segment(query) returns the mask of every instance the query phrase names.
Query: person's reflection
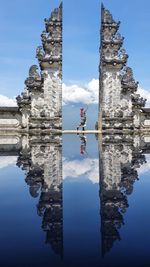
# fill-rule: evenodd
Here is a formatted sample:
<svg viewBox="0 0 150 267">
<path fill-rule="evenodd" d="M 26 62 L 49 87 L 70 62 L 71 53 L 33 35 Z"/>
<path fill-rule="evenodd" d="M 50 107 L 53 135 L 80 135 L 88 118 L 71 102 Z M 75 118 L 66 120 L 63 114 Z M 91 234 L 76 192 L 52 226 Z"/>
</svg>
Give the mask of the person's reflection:
<svg viewBox="0 0 150 267">
<path fill-rule="evenodd" d="M 87 155 L 86 147 L 87 141 L 87 137 L 83 134 L 81 135 L 79 135 L 80 141 L 80 154 L 83 155 Z"/>
<path fill-rule="evenodd" d="M 133 192 L 133 186 L 135 181 L 138 180 L 138 173 L 136 169 L 140 167 L 145 161 L 145 157 L 140 150 L 136 150 L 132 144 L 118 142 L 116 143 L 111 141 L 103 142 L 100 140 L 100 189 L 101 211 L 101 226 L 102 248 L 102 254 L 103 256 L 112 248 L 115 241 L 121 239 L 119 231 L 120 227 L 124 224 L 124 214 L 129 206 L 128 203 L 127 196 Z"/>
<path fill-rule="evenodd" d="M 63 254 L 63 220 L 62 197 L 62 162 L 61 145 L 53 143 L 43 144 L 36 143 L 38 144 L 30 147 L 30 150 L 23 149 L 20 154 L 17 165 L 26 171 L 26 176 L 25 180 L 29 187 L 29 191 L 32 197 L 37 198 L 39 195 L 39 201 L 37 205 L 37 209 L 38 215 L 42 217 L 42 228 L 46 233 L 46 243 L 49 243 L 56 254 L 59 254 L 62 258 Z"/>
</svg>

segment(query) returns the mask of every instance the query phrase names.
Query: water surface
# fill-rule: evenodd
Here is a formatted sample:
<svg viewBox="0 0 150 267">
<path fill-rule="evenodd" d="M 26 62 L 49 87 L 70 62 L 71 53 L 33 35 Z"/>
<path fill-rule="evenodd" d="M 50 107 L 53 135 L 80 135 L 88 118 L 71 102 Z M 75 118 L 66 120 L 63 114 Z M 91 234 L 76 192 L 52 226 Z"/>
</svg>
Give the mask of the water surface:
<svg viewBox="0 0 150 267">
<path fill-rule="evenodd" d="M 43 142 L 35 141 L 25 146 L 23 142 L 21 148 L 14 152 L 4 146 L 0 148 L 0 210 L 1 214 L 0 225 L 0 266 L 23 266 L 27 267 L 32 266 L 123 266 L 149 266 L 150 262 L 149 249 L 150 235 L 149 231 L 150 219 L 149 205 L 150 201 L 150 181 L 149 177 L 150 167 L 149 143 L 142 140 L 136 144 L 134 140 L 127 141 L 110 139 L 106 137 L 96 139 L 95 135 L 65 135 L 62 142 Z"/>
</svg>

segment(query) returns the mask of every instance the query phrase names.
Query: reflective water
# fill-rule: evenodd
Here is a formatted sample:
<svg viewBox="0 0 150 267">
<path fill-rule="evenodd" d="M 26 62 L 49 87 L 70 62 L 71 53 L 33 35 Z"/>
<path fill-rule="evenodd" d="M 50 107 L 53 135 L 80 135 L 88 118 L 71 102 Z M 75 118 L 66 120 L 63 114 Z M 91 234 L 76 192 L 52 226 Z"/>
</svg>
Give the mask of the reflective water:
<svg viewBox="0 0 150 267">
<path fill-rule="evenodd" d="M 0 145 L 0 212 L 1 216 L 0 223 L 0 266 L 23 266 L 27 267 L 32 266 L 131 266 L 150 266 L 150 260 L 149 248 L 150 236 L 149 228 L 150 222 L 150 180 L 149 176 L 150 170 L 150 137 L 111 136 L 97 137 L 93 135 L 84 136 L 80 135 L 64 135 L 62 143 L 59 138 L 49 139 L 48 137 L 40 138 L 25 136 L 17 141 L 13 146 L 7 145 Z"/>
</svg>

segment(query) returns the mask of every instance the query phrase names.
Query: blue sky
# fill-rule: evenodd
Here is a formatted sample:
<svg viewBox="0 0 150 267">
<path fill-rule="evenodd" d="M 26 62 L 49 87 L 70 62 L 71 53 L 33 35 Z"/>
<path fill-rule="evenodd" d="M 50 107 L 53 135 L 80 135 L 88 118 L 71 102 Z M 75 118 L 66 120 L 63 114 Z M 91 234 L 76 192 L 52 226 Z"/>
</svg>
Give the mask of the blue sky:
<svg viewBox="0 0 150 267">
<path fill-rule="evenodd" d="M 7 0 L 1 0 L 0 23 L 0 94 L 6 95 L 12 97 L 20 93 L 23 89 L 24 85 L 24 81 L 27 76 L 30 65 L 36 63 L 35 54 L 36 48 L 40 43 L 40 35 L 44 27 L 44 18 L 49 16 L 52 9 L 58 5 L 60 1 L 56 0 Z M 64 82 L 78 84 L 86 83 L 94 78 L 98 78 L 99 50 L 100 7 L 102 1 L 96 0 L 64 0 L 64 29 L 63 58 L 63 74 Z M 124 46 L 129 54 L 129 65 L 133 68 L 135 77 L 145 89 L 150 89 L 150 0 L 141 0 L 126 1 L 114 0 L 103 0 L 104 4 L 113 14 L 115 19 L 121 21 L 120 33 L 125 37 L 125 42 Z"/>
</svg>

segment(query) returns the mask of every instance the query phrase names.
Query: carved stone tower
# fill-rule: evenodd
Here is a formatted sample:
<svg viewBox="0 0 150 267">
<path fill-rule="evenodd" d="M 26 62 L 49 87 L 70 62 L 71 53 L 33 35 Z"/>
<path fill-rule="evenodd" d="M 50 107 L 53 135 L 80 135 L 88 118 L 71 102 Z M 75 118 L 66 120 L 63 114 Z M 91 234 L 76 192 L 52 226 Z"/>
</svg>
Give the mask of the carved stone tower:
<svg viewBox="0 0 150 267">
<path fill-rule="evenodd" d="M 25 128 L 27 131 L 31 129 L 48 129 L 56 131 L 62 129 L 62 2 L 61 5 L 52 12 L 50 18 L 45 20 L 45 30 L 41 33 L 42 45 L 37 48 L 36 55 L 38 59 L 41 71 L 40 75 L 38 72 L 38 66 L 34 65 L 30 67 L 29 73 L 29 77 L 26 79 L 25 84 L 26 85 L 24 93 L 20 96 L 17 97 L 17 102 L 19 107 L 19 111 L 22 115 L 22 121 L 21 128 Z"/>
<path fill-rule="evenodd" d="M 37 48 L 37 56 L 42 72 L 43 87 L 44 101 L 44 110 L 42 107 L 41 113 L 42 111 L 42 116 L 46 118 L 50 124 L 52 119 L 55 126 L 55 128 L 60 128 L 61 124 L 62 110 L 62 2 L 61 5 L 53 11 L 50 18 L 45 20 L 45 25 L 46 31 L 43 31 L 41 36 L 42 40 L 42 48 L 41 46 Z"/>
<path fill-rule="evenodd" d="M 115 241 L 121 239 L 120 234 L 120 229 L 124 222 L 124 215 L 126 211 L 129 206 L 128 201 L 128 196 L 132 194 L 134 187 L 134 183 L 139 179 L 137 170 L 146 162 L 146 159 L 143 150 L 144 150 L 140 142 L 136 144 L 135 139 L 130 136 L 126 135 L 120 139 L 120 135 L 107 134 L 101 139 L 103 140 L 99 139 L 99 146 L 100 152 L 99 157 L 100 165 L 100 186 L 101 216 L 101 227 L 102 249 L 102 254 L 103 256 L 112 248 Z"/>
<path fill-rule="evenodd" d="M 100 59 L 100 77 L 99 100 L 99 129 L 106 130 L 121 130 L 128 129 L 133 130 L 134 127 L 139 127 L 140 125 L 139 116 L 140 110 L 145 104 L 145 99 L 141 98 L 140 95 L 134 93 L 137 91 L 138 83 L 134 81 L 132 69 L 126 66 L 128 56 L 126 53 L 125 49 L 122 48 L 124 38 L 118 33 L 120 22 L 116 22 L 113 18 L 109 11 L 105 9 L 102 4 L 101 11 L 101 44 L 100 48 L 101 52 Z"/>
<path fill-rule="evenodd" d="M 42 228 L 46 235 L 46 243 L 50 244 L 55 253 L 59 254 L 62 258 L 63 254 L 63 192 L 62 169 L 62 139 L 57 136 L 55 139 L 50 137 L 50 135 L 34 136 L 24 136 L 24 141 L 22 138 L 22 146 L 20 150 L 17 165 L 25 171 L 26 178 L 25 180 L 29 187 L 29 191 L 32 197 L 38 198 L 37 211 L 38 215 L 42 217 Z"/>
</svg>

